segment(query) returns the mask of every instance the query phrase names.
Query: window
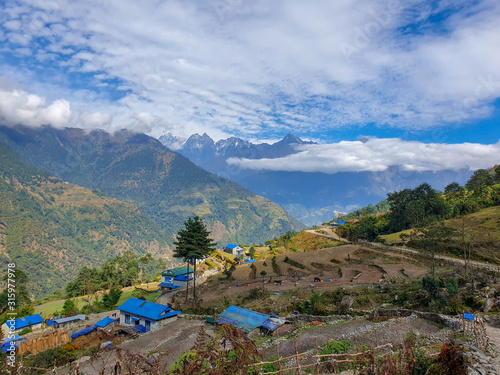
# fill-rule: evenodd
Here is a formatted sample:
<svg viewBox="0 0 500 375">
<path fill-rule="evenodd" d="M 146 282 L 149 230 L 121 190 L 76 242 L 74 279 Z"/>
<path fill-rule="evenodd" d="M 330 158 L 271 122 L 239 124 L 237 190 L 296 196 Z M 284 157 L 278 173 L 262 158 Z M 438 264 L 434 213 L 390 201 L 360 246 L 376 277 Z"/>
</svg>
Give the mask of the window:
<svg viewBox="0 0 500 375">
<path fill-rule="evenodd" d="M 151 327 L 151 322 L 149 320 L 145 320 L 145 327 L 147 331 L 150 331 Z"/>
<path fill-rule="evenodd" d="M 130 315 L 126 314 L 125 315 L 125 324 L 130 324 Z"/>
</svg>

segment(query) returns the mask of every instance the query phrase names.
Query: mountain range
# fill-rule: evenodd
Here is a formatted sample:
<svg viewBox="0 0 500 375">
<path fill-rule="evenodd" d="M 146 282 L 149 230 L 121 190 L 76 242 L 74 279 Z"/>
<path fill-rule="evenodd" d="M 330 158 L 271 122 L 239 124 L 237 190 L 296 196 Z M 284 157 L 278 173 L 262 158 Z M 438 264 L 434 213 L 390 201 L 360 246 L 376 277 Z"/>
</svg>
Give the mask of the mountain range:
<svg viewBox="0 0 500 375">
<path fill-rule="evenodd" d="M 19 126 L 12 127 L 0 126 L 0 143 L 17 155 L 21 164 L 37 168 L 38 173 L 30 172 L 26 175 L 42 175 L 49 179 L 56 179 L 53 184 L 42 182 L 29 182 L 21 199 L 17 195 L 3 196 L 0 216 L 6 224 L 8 217 L 21 217 L 27 213 L 19 209 L 8 211 L 14 203 L 26 198 L 38 203 L 40 199 L 33 196 L 31 185 L 44 185 L 42 202 L 51 197 L 58 203 L 59 189 L 72 185 L 87 189 L 85 194 L 72 192 L 70 202 L 77 202 L 81 199 L 95 200 L 102 195 L 136 213 L 142 222 L 117 229 L 117 238 L 121 240 L 131 236 L 137 237 L 137 241 L 126 244 L 110 240 L 106 243 L 87 241 L 84 248 L 69 243 L 62 248 L 69 252 L 60 267 L 73 270 L 84 265 L 98 265 L 103 258 L 122 252 L 131 247 L 138 252 L 152 251 L 146 238 L 157 238 L 156 251 L 171 260 L 173 240 L 188 217 L 199 215 L 207 225 L 213 239 L 221 245 L 230 242 L 246 244 L 261 242 L 292 230 L 302 230 L 304 225 L 292 217 L 276 204 L 241 187 L 235 183 L 208 172 L 194 164 L 183 156 L 167 149 L 157 140 L 146 135 L 123 130 L 112 134 L 97 130 L 88 133 L 81 129 L 58 129 L 50 127 L 34 128 Z M 4 256 L 4 262 L 21 255 L 23 266 L 27 267 L 30 259 L 51 261 L 44 256 L 56 252 L 50 242 L 45 241 L 44 250 L 38 245 L 26 248 L 26 236 L 12 235 L 18 226 L 10 223 L 4 234 L 4 245 L 0 250 Z M 51 224 L 43 220 L 47 208 L 42 207 L 36 212 L 44 212 L 37 219 L 41 231 L 60 223 L 67 232 L 65 236 L 47 235 L 56 242 L 67 241 L 78 232 L 81 223 L 74 220 L 87 213 L 87 220 L 107 213 L 98 213 L 98 207 L 86 207 L 70 209 L 71 203 L 61 201 L 62 208 L 69 210 L 66 221 L 56 220 Z M 117 224 L 103 219 L 106 224 L 95 229 L 97 239 L 102 228 L 115 229 Z M 17 180 L 16 172 L 27 168 L 19 166 L 10 169 L 11 179 Z M 39 274 L 35 279 L 40 283 L 50 278 Z M 125 219 L 130 213 L 121 213 L 115 209 L 116 215 Z M 18 182 L 5 182 L 5 188 L 14 186 Z M 97 206 L 113 207 L 108 204 L 96 202 Z M 27 224 L 23 230 L 33 227 Z"/>
<path fill-rule="evenodd" d="M 455 181 L 461 184 L 465 183 L 470 175 L 470 171 L 465 169 L 460 171 L 448 170 L 437 172 L 408 172 L 393 166 L 382 172 L 341 172 L 337 173 L 274 171 L 244 169 L 227 163 L 228 158 L 240 158 L 255 159 L 283 157 L 297 152 L 296 145 L 313 144 L 288 133 L 281 141 L 271 144 L 254 144 L 239 138 L 233 137 L 215 142 L 206 134 L 195 134 L 184 140 L 169 133 L 159 137 L 159 141 L 167 147 L 175 150 L 206 170 L 233 181 L 257 194 L 272 200 L 284 208 L 293 216 L 306 225 L 318 224 L 331 220 L 336 216 L 370 204 L 374 204 L 386 198 L 388 193 L 407 188 L 413 188 L 424 182 L 431 184 L 434 188 L 441 190 L 450 182 Z"/>
</svg>

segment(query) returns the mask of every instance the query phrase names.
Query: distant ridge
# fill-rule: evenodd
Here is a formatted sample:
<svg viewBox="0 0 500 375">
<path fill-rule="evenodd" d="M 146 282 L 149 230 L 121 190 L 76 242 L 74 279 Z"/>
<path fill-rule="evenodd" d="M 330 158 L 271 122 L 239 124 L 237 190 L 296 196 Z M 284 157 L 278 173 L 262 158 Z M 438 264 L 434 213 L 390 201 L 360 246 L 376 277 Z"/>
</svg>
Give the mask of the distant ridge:
<svg viewBox="0 0 500 375">
<path fill-rule="evenodd" d="M 469 176 L 469 171 L 464 169 L 459 171 L 450 170 L 438 172 L 410 172 L 395 166 L 380 172 L 341 172 L 334 174 L 315 172 L 299 172 L 256 170 L 246 169 L 233 165 L 229 165 L 226 161 L 230 158 L 256 159 L 284 157 L 299 152 L 300 146 L 316 143 L 303 140 L 291 133 L 287 135 L 281 140 L 273 144 L 253 144 L 245 140 L 233 137 L 215 142 L 206 134 L 201 136 L 196 134 L 183 141 L 169 133 L 158 139 L 167 147 L 172 147 L 198 165 L 211 172 L 235 182 L 257 194 L 266 197 L 282 206 L 293 216 L 306 225 L 312 225 L 330 221 L 336 216 L 385 199 L 388 193 L 406 188 L 413 188 L 426 181 L 437 189 L 442 189 L 450 181 L 465 182 Z"/>
</svg>

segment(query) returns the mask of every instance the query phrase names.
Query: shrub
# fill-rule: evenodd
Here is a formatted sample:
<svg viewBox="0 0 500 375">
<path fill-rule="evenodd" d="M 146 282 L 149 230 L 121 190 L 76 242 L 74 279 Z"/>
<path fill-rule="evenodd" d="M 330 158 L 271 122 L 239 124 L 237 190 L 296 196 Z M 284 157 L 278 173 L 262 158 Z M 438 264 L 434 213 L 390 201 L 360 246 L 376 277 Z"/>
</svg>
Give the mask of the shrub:
<svg viewBox="0 0 500 375">
<path fill-rule="evenodd" d="M 328 354 L 338 354 L 345 353 L 351 348 L 351 344 L 347 341 L 338 341 L 332 340 L 330 341 L 325 343 L 324 342 L 322 351 L 320 353 L 321 355 Z"/>
<path fill-rule="evenodd" d="M 302 264 L 289 258 L 286 255 L 284 262 L 285 262 L 293 266 L 294 267 L 301 269 L 305 269 L 306 267 Z"/>
<path fill-rule="evenodd" d="M 450 278 L 452 279 L 447 279 L 444 281 L 444 285 L 447 290 L 449 295 L 452 297 L 457 295 L 459 291 L 458 280 L 455 278 Z"/>
<path fill-rule="evenodd" d="M 32 330 L 30 327 L 27 327 L 23 329 L 19 332 L 19 336 L 22 336 L 33 331 Z"/>
<path fill-rule="evenodd" d="M 435 298 L 438 296 L 439 290 L 439 281 L 434 278 L 429 276 L 425 276 L 422 280 L 422 288 L 428 292 L 431 298 Z"/>
</svg>

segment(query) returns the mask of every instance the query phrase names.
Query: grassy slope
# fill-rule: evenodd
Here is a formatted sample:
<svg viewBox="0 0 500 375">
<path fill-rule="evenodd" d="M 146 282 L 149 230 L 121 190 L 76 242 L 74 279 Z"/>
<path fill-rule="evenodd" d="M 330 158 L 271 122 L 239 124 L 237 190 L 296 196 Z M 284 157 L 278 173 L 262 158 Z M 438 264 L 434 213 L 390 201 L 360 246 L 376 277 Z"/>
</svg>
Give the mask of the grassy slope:
<svg viewBox="0 0 500 375">
<path fill-rule="evenodd" d="M 47 318 L 51 316 L 56 312 L 61 311 L 64 304 L 65 300 L 57 300 L 41 304 L 35 307 L 35 314 L 40 313 L 42 317 Z M 135 287 L 127 287 L 122 289 L 122 294 L 117 304 L 118 307 L 131 297 L 134 291 Z M 75 303 L 76 307 L 80 309 L 84 306 L 88 304 L 87 300 L 89 296 L 83 296 L 72 299 L 76 302 Z M 145 297 L 147 301 L 153 302 L 159 294 L 157 293 L 148 293 Z M 156 287 L 157 283 L 147 284 Z M 152 290 L 155 288 L 151 288 Z"/>
<path fill-rule="evenodd" d="M 465 223 L 471 223 L 473 235 L 473 240 L 476 244 L 475 257 L 478 259 L 484 258 L 486 260 L 500 264 L 500 254 L 498 254 L 498 244 L 500 241 L 500 206 L 495 206 L 484 209 L 472 214 L 464 216 Z M 406 230 L 401 232 L 380 236 L 387 243 L 391 245 L 402 245 L 402 241 L 399 237 L 401 233 L 410 234 L 411 230 Z M 450 227 L 458 225 L 459 219 L 451 219 L 445 221 L 445 226 Z M 452 239 L 451 245 L 457 248 L 459 239 L 456 234 Z M 454 252 L 451 247 L 448 252 Z"/>
</svg>

